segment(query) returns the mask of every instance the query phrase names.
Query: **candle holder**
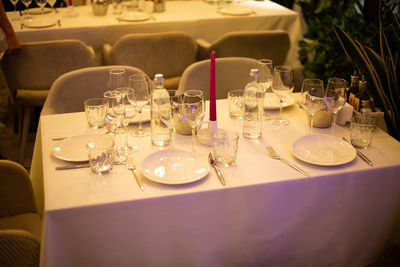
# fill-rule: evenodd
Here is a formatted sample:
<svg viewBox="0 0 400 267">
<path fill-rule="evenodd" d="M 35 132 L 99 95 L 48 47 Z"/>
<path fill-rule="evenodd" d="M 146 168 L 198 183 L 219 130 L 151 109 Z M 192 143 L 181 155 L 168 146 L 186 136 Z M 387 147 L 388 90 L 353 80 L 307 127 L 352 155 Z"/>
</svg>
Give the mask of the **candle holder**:
<svg viewBox="0 0 400 267">
<path fill-rule="evenodd" d="M 214 133 L 217 132 L 217 121 L 204 121 L 200 123 L 197 128 L 197 138 L 198 142 L 204 145 L 211 146 L 212 144 L 212 140 L 211 138 Z M 222 130 L 220 129 L 218 129 L 218 130 Z"/>
</svg>

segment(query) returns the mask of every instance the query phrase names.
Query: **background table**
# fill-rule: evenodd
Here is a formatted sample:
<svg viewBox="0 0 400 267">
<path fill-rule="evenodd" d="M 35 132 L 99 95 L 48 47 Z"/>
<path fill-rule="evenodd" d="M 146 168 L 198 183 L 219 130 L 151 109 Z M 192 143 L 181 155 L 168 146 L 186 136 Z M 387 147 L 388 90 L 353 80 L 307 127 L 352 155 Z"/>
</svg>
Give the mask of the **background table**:
<svg viewBox="0 0 400 267">
<path fill-rule="evenodd" d="M 241 4 L 253 9 L 257 13 L 247 16 L 233 16 L 223 15 L 217 12 L 217 7 L 201 1 L 166 1 L 166 11 L 161 13 L 152 13 L 155 19 L 142 22 L 119 22 L 113 14 L 111 5 L 106 16 L 94 16 L 91 6 L 79 6 L 74 8 L 80 16 L 72 18 L 64 18 L 67 9 L 58 8 L 59 12 L 57 16 L 61 18 L 61 27 L 55 26 L 49 28 L 35 29 L 25 27 L 21 29 L 19 21 L 11 21 L 18 37 L 23 41 L 35 41 L 65 39 L 79 39 L 94 47 L 99 65 L 101 62 L 102 45 L 106 43 L 113 43 L 124 34 L 135 33 L 178 31 L 186 32 L 194 38 L 201 38 L 211 42 L 226 32 L 245 30 L 255 30 L 278 29 L 286 30 L 290 35 L 291 45 L 286 64 L 296 66 L 300 65 L 297 58 L 298 42 L 302 37 L 299 14 L 295 12 L 270 1 L 246 1 Z M 8 12 L 9 17 L 13 16 L 13 12 Z"/>
<path fill-rule="evenodd" d="M 85 169 L 56 171 L 54 167 L 64 163 L 50 155 L 54 142 L 50 138 L 93 133 L 88 127 L 83 113 L 76 113 L 41 116 L 35 148 L 31 175 L 38 200 L 44 200 L 44 225 L 42 255 L 42 266 L 329 266 L 365 266 L 373 261 L 391 237 L 398 224 L 400 201 L 400 160 L 399 155 L 400 143 L 377 128 L 371 147 L 363 152 L 375 163 L 371 168 L 358 157 L 348 164 L 330 167 L 312 165 L 296 160 L 291 153 L 291 147 L 294 141 L 308 132 L 305 113 L 297 107 L 285 108 L 284 113 L 293 122 L 287 127 L 278 127 L 268 121 L 263 124 L 263 137 L 259 140 L 250 140 L 240 137 L 236 166 L 222 169 L 227 185 L 222 187 L 213 170 L 204 179 L 191 184 L 172 186 L 157 184 L 144 178 L 145 192 L 140 191 L 131 173 L 123 166 L 115 166 L 111 174 L 98 176 Z M 229 119 L 226 100 L 219 100 L 217 104 L 219 127 L 241 132 L 241 121 Z M 280 162 L 268 157 L 264 146 L 271 143 L 282 156 L 293 161 L 312 176 L 306 177 Z M 151 146 L 149 138 L 141 140 L 132 139 L 140 151 L 134 155 L 139 167 L 144 157 L 159 148 Z M 190 149 L 191 136 L 174 135 L 174 147 L 180 149 Z M 348 128 L 336 126 L 336 135 L 348 137 Z M 211 148 L 198 144 L 197 151 L 205 157 Z M 314 130 L 318 133 L 329 133 L 330 128 Z"/>
</svg>

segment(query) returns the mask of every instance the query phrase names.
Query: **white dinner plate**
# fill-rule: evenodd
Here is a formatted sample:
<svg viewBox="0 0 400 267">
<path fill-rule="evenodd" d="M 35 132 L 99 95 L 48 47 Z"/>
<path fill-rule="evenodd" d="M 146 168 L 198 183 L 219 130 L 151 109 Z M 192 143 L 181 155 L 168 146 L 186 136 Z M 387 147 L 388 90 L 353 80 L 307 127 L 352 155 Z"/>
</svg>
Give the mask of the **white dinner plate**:
<svg viewBox="0 0 400 267">
<path fill-rule="evenodd" d="M 147 178 L 152 181 L 164 184 L 184 184 L 193 182 L 202 179 L 209 173 L 210 167 L 207 160 L 207 157 L 202 155 L 191 152 L 180 150 L 170 149 L 172 150 L 162 150 L 151 154 L 145 158 L 141 165 L 141 173 Z"/>
<path fill-rule="evenodd" d="M 82 135 L 70 137 L 62 140 L 56 143 L 53 148 L 52 151 L 53 156 L 57 158 L 65 161 L 74 162 L 81 162 L 88 161 L 87 143 L 92 140 L 99 138 L 108 138 L 113 139 L 113 137 L 109 135 L 101 134 L 92 134 L 90 135 Z"/>
<path fill-rule="evenodd" d="M 309 163 L 317 165 L 326 166 L 330 166 L 341 165 L 350 162 L 355 159 L 356 155 L 356 150 L 352 146 L 342 139 L 338 137 L 330 135 L 318 134 L 310 134 L 302 137 L 295 141 L 292 147 L 292 152 L 294 156 L 303 161 Z"/>
<path fill-rule="evenodd" d="M 30 8 L 29 10 L 29 14 L 37 15 L 41 15 L 42 13 L 41 8 L 35 7 L 37 8 Z M 44 9 L 44 14 L 47 14 L 51 12 L 51 9 L 46 7 Z"/>
<path fill-rule="evenodd" d="M 33 28 L 42 28 L 51 27 L 57 24 L 57 21 L 54 19 L 38 17 L 35 17 L 35 18 L 28 20 L 24 20 L 23 23 L 24 27 Z"/>
<path fill-rule="evenodd" d="M 219 9 L 219 12 L 222 14 L 237 16 L 242 16 L 249 15 L 253 13 L 253 10 L 249 8 L 244 6 L 230 5 Z"/>
<path fill-rule="evenodd" d="M 145 21 L 150 19 L 152 17 L 148 14 L 143 12 L 128 12 L 118 16 L 117 15 L 117 19 L 121 21 L 134 22 Z"/>
<path fill-rule="evenodd" d="M 279 109 L 280 107 L 280 102 L 278 97 L 273 93 L 267 93 L 265 94 L 264 103 L 264 109 Z M 289 107 L 293 105 L 295 103 L 295 99 L 289 96 L 287 97 L 285 97 L 283 104 L 283 108 Z"/>
</svg>

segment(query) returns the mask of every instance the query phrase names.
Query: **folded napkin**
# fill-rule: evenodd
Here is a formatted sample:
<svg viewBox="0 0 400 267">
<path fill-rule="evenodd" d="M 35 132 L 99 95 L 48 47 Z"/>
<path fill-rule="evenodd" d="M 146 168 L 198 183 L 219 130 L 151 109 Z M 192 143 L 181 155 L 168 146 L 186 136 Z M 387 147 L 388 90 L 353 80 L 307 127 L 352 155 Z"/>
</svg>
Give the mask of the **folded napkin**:
<svg viewBox="0 0 400 267">
<path fill-rule="evenodd" d="M 347 103 L 346 102 L 342 109 L 338 111 L 336 123 L 340 125 L 344 125 L 348 122 L 352 122 L 351 121 L 353 115 L 353 111 L 354 107 Z"/>
</svg>

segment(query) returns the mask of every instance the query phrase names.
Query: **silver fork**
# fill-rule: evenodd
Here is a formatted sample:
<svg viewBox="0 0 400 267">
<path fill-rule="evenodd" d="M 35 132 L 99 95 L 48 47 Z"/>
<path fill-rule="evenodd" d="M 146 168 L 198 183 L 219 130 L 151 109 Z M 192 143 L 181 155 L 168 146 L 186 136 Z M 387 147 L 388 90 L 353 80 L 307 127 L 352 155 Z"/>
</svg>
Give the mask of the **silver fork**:
<svg viewBox="0 0 400 267">
<path fill-rule="evenodd" d="M 133 174 L 135 178 L 138 185 L 142 191 L 144 191 L 144 187 L 143 183 L 141 179 L 136 173 L 136 168 L 135 163 L 131 160 L 127 160 L 126 165 L 127 169 L 132 171 Z"/>
<path fill-rule="evenodd" d="M 298 167 L 292 163 L 285 159 L 280 157 L 276 152 L 272 146 L 267 146 L 267 149 L 270 157 L 274 159 L 279 160 L 288 165 L 299 172 L 307 176 L 311 176 L 309 174 Z"/>
</svg>

